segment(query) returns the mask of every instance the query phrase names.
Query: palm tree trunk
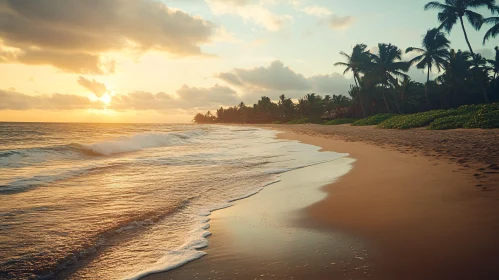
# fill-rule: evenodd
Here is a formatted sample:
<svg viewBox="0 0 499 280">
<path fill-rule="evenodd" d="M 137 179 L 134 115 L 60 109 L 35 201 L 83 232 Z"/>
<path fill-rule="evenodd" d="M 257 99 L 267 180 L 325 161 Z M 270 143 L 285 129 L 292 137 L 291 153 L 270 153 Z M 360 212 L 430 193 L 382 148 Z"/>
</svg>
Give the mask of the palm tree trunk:
<svg viewBox="0 0 499 280">
<path fill-rule="evenodd" d="M 354 74 L 354 78 L 356 85 L 359 90 L 358 92 L 359 96 L 359 98 L 361 106 L 363 117 L 364 118 L 366 118 L 366 115 L 364 106 L 361 91 L 360 93 L 360 89 L 359 84 L 357 80 L 357 76 L 355 72 Z"/>
<path fill-rule="evenodd" d="M 384 101 L 386 107 L 387 113 L 390 113 L 391 112 L 386 98 L 386 85 L 385 85 L 382 92 Z"/>
<path fill-rule="evenodd" d="M 473 57 L 473 59 L 476 63 L 476 58 L 470 43 L 468 38 L 466 30 L 464 24 L 463 18 L 462 17 L 458 17 L 460 18 L 460 22 L 462 27 L 466 42 L 467 42 L 468 46 Z"/>
<path fill-rule="evenodd" d="M 478 67 L 478 63 L 477 58 L 474 53 L 468 38 L 467 33 L 465 29 L 464 23 L 462 17 L 459 17 L 464 34 L 465 38 L 471 53 L 476 67 Z M 479 81 L 484 98 L 486 103 L 489 103 L 487 92 L 482 82 L 483 81 Z"/>
<path fill-rule="evenodd" d="M 429 101 L 428 92 L 428 87 L 430 79 L 430 73 L 431 69 L 430 65 L 428 65 L 427 82 L 425 86 L 425 95 L 428 108 L 428 110 L 430 105 Z"/>
</svg>

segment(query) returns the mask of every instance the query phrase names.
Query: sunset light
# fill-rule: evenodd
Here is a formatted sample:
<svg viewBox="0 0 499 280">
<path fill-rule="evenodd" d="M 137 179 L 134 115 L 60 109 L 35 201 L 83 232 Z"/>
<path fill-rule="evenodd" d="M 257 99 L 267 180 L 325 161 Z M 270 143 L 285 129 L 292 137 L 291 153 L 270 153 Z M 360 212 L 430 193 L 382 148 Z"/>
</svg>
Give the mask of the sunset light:
<svg viewBox="0 0 499 280">
<path fill-rule="evenodd" d="M 231 279 L 319 280 L 323 279 L 396 280 L 499 279 L 499 0 L 68 0 L 0 0 L 0 279 L 192 280 Z"/>
<path fill-rule="evenodd" d="M 105 104 L 108 105 L 111 103 L 112 98 L 110 94 L 109 93 L 105 93 L 99 100 Z"/>
</svg>

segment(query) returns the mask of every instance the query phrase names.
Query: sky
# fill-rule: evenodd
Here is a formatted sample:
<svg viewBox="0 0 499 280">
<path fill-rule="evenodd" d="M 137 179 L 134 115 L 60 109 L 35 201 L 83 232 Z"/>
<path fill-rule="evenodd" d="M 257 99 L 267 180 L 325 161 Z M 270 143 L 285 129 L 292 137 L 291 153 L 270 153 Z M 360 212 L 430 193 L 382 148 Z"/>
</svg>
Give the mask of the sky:
<svg viewBox="0 0 499 280">
<path fill-rule="evenodd" d="M 365 43 L 375 52 L 377 43 L 392 43 L 404 50 L 408 47 L 419 47 L 424 33 L 429 29 L 438 26 L 437 11 L 423 11 L 427 0 L 153 0 L 112 0 L 92 1 L 70 0 L 0 0 L 0 121 L 176 123 L 190 122 L 196 113 L 234 105 L 243 102 L 253 105 L 262 95 L 275 99 L 282 94 L 295 99 L 312 92 L 323 95 L 346 94 L 353 81 L 350 74 L 343 75 L 342 67 L 335 67 L 334 62 L 343 61 L 339 51 L 349 52 L 356 43 Z M 471 43 L 475 51 L 492 59 L 494 46 L 499 44 L 498 37 L 482 44 L 487 25 L 477 32 L 466 24 Z M 460 27 L 456 26 L 449 35 L 453 48 L 466 50 L 467 46 Z M 414 80 L 423 81 L 426 75 L 419 70 L 411 69 L 409 73 Z M 486 9 L 477 10 L 487 18 L 491 15 Z M 403 59 L 412 58 L 408 53 Z"/>
</svg>

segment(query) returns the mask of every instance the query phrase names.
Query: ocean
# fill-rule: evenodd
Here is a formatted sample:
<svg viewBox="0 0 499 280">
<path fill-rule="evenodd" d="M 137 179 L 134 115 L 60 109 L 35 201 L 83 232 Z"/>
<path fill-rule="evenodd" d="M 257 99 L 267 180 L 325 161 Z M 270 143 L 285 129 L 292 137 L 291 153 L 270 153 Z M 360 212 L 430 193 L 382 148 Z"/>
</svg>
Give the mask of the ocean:
<svg viewBox="0 0 499 280">
<path fill-rule="evenodd" d="M 319 152 L 319 148 L 294 141 L 278 140 L 274 131 L 244 126 L 129 124 L 7 123 L 0 123 L 0 279 L 137 279 L 152 272 L 169 270 L 206 255 L 202 249 L 208 246 L 209 216 L 212 211 L 229 207 L 233 202 L 255 194 L 279 180 L 279 174 L 300 168 L 336 160 L 348 155 L 329 152 Z"/>
</svg>

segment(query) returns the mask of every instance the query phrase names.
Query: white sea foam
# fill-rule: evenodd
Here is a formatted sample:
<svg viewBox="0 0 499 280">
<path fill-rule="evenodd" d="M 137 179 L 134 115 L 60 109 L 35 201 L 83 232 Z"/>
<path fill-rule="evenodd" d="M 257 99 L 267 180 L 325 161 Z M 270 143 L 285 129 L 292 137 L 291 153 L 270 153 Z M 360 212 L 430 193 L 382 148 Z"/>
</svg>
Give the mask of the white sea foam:
<svg viewBox="0 0 499 280">
<path fill-rule="evenodd" d="M 7 260 L 20 244 L 34 252 L 46 252 L 44 258 L 31 254 L 29 259 L 0 264 L 18 268 L 16 272 L 17 278 L 32 274 L 32 269 L 41 267 L 55 273 L 62 269 L 58 262 L 63 261 L 87 240 L 101 235 L 102 231 L 120 225 L 113 233 L 104 235 L 113 242 L 122 242 L 118 249 L 89 257 L 90 266 L 77 267 L 73 279 L 137 279 L 148 274 L 170 270 L 206 255 L 201 249 L 208 245 L 209 214 L 214 211 L 232 206 L 235 201 L 257 194 L 270 184 L 277 182 L 280 174 L 307 166 L 333 160 L 345 155 L 332 153 L 318 153 L 320 148 L 295 142 L 275 140 L 273 131 L 254 129 L 240 130 L 229 127 L 205 126 L 118 126 L 100 127 L 97 135 L 93 126 L 81 125 L 66 128 L 56 135 L 50 135 L 49 141 L 32 144 L 33 148 L 7 147 L 0 160 L 10 170 L 0 175 L 0 211 L 8 214 L 0 217 L 0 222 L 15 219 L 27 237 L 66 238 L 64 248 L 56 247 L 48 241 L 35 246 L 26 243 L 18 234 L 21 230 L 7 230 L 6 235 L 13 240 L 12 246 L 0 253 Z M 32 198 L 30 191 L 36 192 L 37 203 L 49 209 L 18 209 L 21 202 Z M 168 210 L 168 214 L 146 219 L 139 213 L 157 213 Z M 101 140 L 102 135 L 113 135 L 124 130 L 123 137 Z M 39 221 L 40 214 L 52 223 L 50 227 Z M 179 208 L 175 205 L 186 197 L 189 203 Z M 47 266 L 47 255 L 56 266 Z M 86 216 L 81 220 L 82 208 Z M 96 250 L 102 250 L 97 243 Z"/>
<path fill-rule="evenodd" d="M 188 131 L 190 132 L 176 133 L 144 133 L 128 137 L 124 136 L 112 140 L 89 144 L 81 144 L 81 147 L 98 154 L 107 155 L 130 152 L 137 151 L 147 148 L 162 147 L 166 146 L 179 145 L 188 143 L 189 139 L 195 136 L 201 135 L 202 131 Z"/>
</svg>

